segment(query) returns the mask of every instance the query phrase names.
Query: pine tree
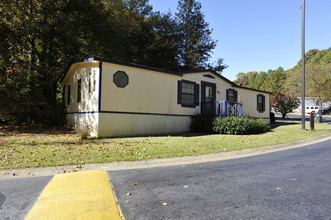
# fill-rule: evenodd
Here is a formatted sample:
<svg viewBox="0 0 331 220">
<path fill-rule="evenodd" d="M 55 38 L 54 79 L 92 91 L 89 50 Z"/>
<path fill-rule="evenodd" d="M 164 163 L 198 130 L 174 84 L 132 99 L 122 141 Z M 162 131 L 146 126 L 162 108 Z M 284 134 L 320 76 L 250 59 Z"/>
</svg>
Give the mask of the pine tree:
<svg viewBox="0 0 331 220">
<path fill-rule="evenodd" d="M 187 70 L 193 70 L 202 69 L 209 65 L 207 63 L 209 59 L 211 51 L 216 47 L 216 42 L 211 37 L 212 30 L 209 28 L 209 24 L 204 20 L 204 15 L 201 11 L 201 3 L 194 0 L 179 0 L 177 9 L 178 11 L 175 15 L 180 28 L 181 43 L 180 48 L 180 64 L 182 65 L 182 69 Z"/>
</svg>

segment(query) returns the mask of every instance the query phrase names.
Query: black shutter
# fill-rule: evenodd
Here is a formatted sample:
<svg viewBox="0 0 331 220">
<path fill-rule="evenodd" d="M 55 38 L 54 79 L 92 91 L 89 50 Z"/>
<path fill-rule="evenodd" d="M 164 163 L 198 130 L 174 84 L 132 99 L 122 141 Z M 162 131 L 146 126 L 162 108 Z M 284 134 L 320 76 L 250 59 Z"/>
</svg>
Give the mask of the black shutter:
<svg viewBox="0 0 331 220">
<path fill-rule="evenodd" d="M 262 112 L 266 111 L 265 110 L 265 97 L 266 96 L 262 95 Z"/>
<path fill-rule="evenodd" d="M 257 95 L 257 111 L 261 112 L 260 111 L 259 104 L 259 96 L 261 95 Z"/>
<path fill-rule="evenodd" d="M 199 84 L 195 84 L 195 105 L 198 106 L 199 106 Z"/>
<path fill-rule="evenodd" d="M 201 87 L 201 102 L 205 102 L 206 93 L 205 95 L 206 88 L 206 85 L 202 82 Z"/>
<path fill-rule="evenodd" d="M 71 91 L 71 87 L 72 86 L 68 85 L 67 98 L 67 105 L 70 105 Z"/>
<path fill-rule="evenodd" d="M 226 92 L 226 101 L 230 100 L 229 99 L 229 89 L 227 89 Z"/>
<path fill-rule="evenodd" d="M 80 102 L 81 102 L 81 79 L 79 79 L 77 85 L 77 103 Z"/>
<path fill-rule="evenodd" d="M 216 86 L 212 87 L 212 100 L 215 101 L 216 101 Z"/>
<path fill-rule="evenodd" d="M 182 81 L 178 81 L 178 85 L 177 98 L 178 98 L 177 103 L 180 104 L 181 104 L 182 92 Z"/>
<path fill-rule="evenodd" d="M 233 101 L 237 102 L 238 98 L 238 94 L 236 90 L 234 90 L 235 95 L 234 93 L 235 96 L 235 100 Z"/>
</svg>

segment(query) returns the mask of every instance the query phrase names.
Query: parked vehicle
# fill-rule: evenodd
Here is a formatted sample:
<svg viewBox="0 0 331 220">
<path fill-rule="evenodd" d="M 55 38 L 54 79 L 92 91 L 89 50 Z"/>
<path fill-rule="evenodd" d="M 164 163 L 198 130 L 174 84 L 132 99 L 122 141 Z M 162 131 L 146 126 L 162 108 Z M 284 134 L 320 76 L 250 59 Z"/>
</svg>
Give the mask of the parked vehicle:
<svg viewBox="0 0 331 220">
<path fill-rule="evenodd" d="M 322 114 L 325 115 L 330 115 L 331 113 L 331 107 L 327 108 L 326 108 L 322 110 Z"/>
<path fill-rule="evenodd" d="M 322 110 L 322 107 L 318 106 L 308 106 L 307 108 L 306 106 L 305 113 L 309 114 L 312 113 L 316 113 L 321 110 Z"/>
</svg>

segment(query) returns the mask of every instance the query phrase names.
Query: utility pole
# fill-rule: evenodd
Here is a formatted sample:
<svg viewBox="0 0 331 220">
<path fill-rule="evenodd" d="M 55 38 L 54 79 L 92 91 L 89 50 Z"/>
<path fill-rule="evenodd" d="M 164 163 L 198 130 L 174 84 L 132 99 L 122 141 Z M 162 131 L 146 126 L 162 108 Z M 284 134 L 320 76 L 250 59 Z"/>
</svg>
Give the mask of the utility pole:
<svg viewBox="0 0 331 220">
<path fill-rule="evenodd" d="M 305 130 L 305 0 L 302 0 L 302 38 L 302 46 L 301 50 L 302 54 L 302 101 L 301 99 L 302 107 L 302 130 Z"/>
</svg>

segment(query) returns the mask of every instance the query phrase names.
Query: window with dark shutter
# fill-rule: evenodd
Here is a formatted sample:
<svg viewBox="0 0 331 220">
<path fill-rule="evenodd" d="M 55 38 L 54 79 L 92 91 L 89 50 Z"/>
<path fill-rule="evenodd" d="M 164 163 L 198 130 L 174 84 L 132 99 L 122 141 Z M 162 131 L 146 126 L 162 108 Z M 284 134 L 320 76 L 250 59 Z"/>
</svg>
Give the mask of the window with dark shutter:
<svg viewBox="0 0 331 220">
<path fill-rule="evenodd" d="M 81 79 L 78 80 L 77 89 L 77 102 L 81 102 Z"/>
<path fill-rule="evenodd" d="M 91 93 L 91 73 L 89 73 L 88 84 L 88 92 Z"/>
<path fill-rule="evenodd" d="M 181 80 L 183 81 L 178 81 L 178 104 L 181 104 L 183 108 L 184 107 L 195 107 L 199 105 L 199 85 L 194 82 L 187 81 Z"/>
<path fill-rule="evenodd" d="M 237 91 L 233 89 L 227 89 L 226 92 L 226 100 L 232 102 L 237 102 Z"/>
<path fill-rule="evenodd" d="M 265 110 L 265 96 L 261 94 L 258 94 L 257 97 L 257 110 L 259 113 L 263 113 Z"/>
<path fill-rule="evenodd" d="M 182 85 L 182 102 L 180 102 L 184 105 L 194 105 L 195 103 L 195 85 L 192 83 L 183 82 Z"/>
<path fill-rule="evenodd" d="M 70 105 L 71 89 L 71 87 L 69 84 L 67 90 L 68 90 L 67 93 L 67 105 Z"/>
</svg>

